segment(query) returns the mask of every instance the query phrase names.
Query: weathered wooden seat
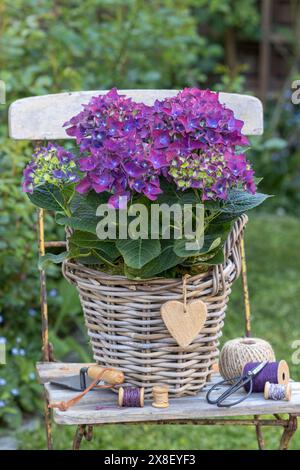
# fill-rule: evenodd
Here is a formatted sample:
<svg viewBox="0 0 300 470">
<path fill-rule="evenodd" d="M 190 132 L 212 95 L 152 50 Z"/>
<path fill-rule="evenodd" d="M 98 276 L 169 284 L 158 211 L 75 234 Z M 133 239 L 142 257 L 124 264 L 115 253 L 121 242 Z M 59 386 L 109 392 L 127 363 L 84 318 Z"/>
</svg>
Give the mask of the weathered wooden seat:
<svg viewBox="0 0 300 470">
<path fill-rule="evenodd" d="M 122 413 L 117 403 L 117 395 L 112 391 L 105 389 L 91 391 L 78 403 L 66 411 L 54 410 L 54 419 L 56 423 L 69 425 L 80 424 L 102 424 L 142 422 L 196 421 L 206 418 L 237 416 L 247 416 L 255 414 L 264 415 L 269 415 L 278 413 L 291 414 L 300 412 L 300 382 L 291 382 L 292 394 L 292 401 L 279 401 L 265 400 L 262 393 L 254 393 L 245 401 L 228 409 L 208 404 L 205 397 L 207 389 L 213 384 L 221 380 L 221 376 L 217 373 L 212 375 L 212 379 L 198 395 L 186 397 L 170 399 L 170 407 L 162 409 L 151 407 L 151 400 L 146 400 L 144 408 L 122 408 Z M 77 391 L 68 390 L 49 383 L 50 378 L 78 374 L 81 367 L 87 366 L 85 364 L 55 363 L 37 363 L 37 371 L 40 382 L 44 384 L 50 404 L 66 401 L 77 395 Z M 240 390 L 231 401 L 234 401 L 246 392 Z M 219 393 L 227 388 L 221 385 Z"/>
<path fill-rule="evenodd" d="M 81 401 L 66 411 L 54 409 L 53 414 L 54 421 L 58 424 L 79 426 L 74 442 L 74 448 L 78 448 L 87 427 L 110 424 L 136 424 L 140 423 L 155 424 L 199 424 L 203 425 L 220 424 L 232 424 L 264 426 L 282 426 L 284 430 L 279 448 L 286 448 L 289 440 L 297 428 L 297 416 L 300 412 L 300 382 L 291 382 L 292 394 L 292 401 L 277 401 L 265 400 L 262 394 L 253 394 L 245 401 L 231 408 L 220 408 L 215 405 L 208 404 L 205 397 L 207 389 L 214 383 L 221 380 L 221 376 L 217 373 L 212 375 L 211 381 L 197 396 L 170 399 L 170 407 L 162 409 L 158 409 L 151 406 L 151 400 L 146 400 L 144 408 L 120 408 L 117 403 L 117 395 L 109 390 L 97 390 L 89 392 Z M 81 367 L 87 364 L 49 362 L 37 364 L 37 372 L 40 383 L 44 385 L 48 400 L 50 404 L 67 401 L 79 393 L 50 384 L 50 380 L 58 377 L 78 374 Z M 278 414 L 289 414 L 288 419 L 281 418 Z M 234 396 L 235 400 L 245 392 L 241 391 Z M 253 415 L 257 416 L 254 420 L 248 417 Z M 220 393 L 225 387 L 220 387 Z M 242 417 L 236 420 L 235 417 Z M 269 417 L 275 415 L 273 419 Z M 228 421 L 229 416 L 232 420 Z"/>
<path fill-rule="evenodd" d="M 116 395 L 109 391 L 90 392 L 81 402 L 65 412 L 55 409 L 53 413 L 54 420 L 59 424 L 77 425 L 73 448 L 78 449 L 83 436 L 90 440 L 93 426 L 115 423 L 139 423 L 144 422 L 160 424 L 167 423 L 178 423 L 213 424 L 224 425 L 228 424 L 255 425 L 259 447 L 264 448 L 261 426 L 280 426 L 284 428 L 279 448 L 286 449 L 290 439 L 297 427 L 297 415 L 300 415 L 300 383 L 292 383 L 293 397 L 290 402 L 279 402 L 265 401 L 261 395 L 253 395 L 241 404 L 229 409 L 223 409 L 207 404 L 204 391 L 194 397 L 172 399 L 169 409 L 154 409 L 148 401 L 144 408 L 119 408 L 116 404 Z M 63 124 L 82 109 L 81 105 L 88 102 L 91 97 L 105 93 L 105 91 L 90 91 L 84 92 L 65 93 L 26 98 L 15 101 L 9 108 L 9 131 L 11 139 L 38 141 L 70 138 L 64 131 Z M 39 380 L 44 385 L 46 394 L 45 405 L 45 414 L 48 448 L 52 448 L 51 419 L 47 404 L 72 398 L 76 393 L 49 384 L 51 378 L 61 375 L 75 375 L 84 364 L 66 364 L 52 361 L 52 349 L 48 339 L 48 317 L 46 293 L 46 276 L 44 270 L 40 268 L 41 292 L 41 305 L 43 337 L 43 359 L 47 362 L 37 364 Z M 256 98 L 251 96 L 225 93 L 219 93 L 220 101 L 233 110 L 236 118 L 244 121 L 243 134 L 248 135 L 259 135 L 263 133 L 263 112 L 261 102 Z M 177 90 L 122 90 L 121 92 L 137 101 L 152 105 L 155 100 L 176 95 Z M 65 246 L 65 242 L 44 242 L 44 227 L 43 210 L 39 210 L 39 251 L 42 256 L 45 252 L 45 248 L 52 246 Z M 246 278 L 244 251 L 243 253 L 243 281 L 245 300 L 246 335 L 250 335 L 250 316 Z M 260 415 L 275 415 L 273 419 L 269 417 L 262 419 Z M 288 418 L 282 419 L 278 413 L 288 414 Z M 212 379 L 219 380 L 216 374 Z"/>
</svg>

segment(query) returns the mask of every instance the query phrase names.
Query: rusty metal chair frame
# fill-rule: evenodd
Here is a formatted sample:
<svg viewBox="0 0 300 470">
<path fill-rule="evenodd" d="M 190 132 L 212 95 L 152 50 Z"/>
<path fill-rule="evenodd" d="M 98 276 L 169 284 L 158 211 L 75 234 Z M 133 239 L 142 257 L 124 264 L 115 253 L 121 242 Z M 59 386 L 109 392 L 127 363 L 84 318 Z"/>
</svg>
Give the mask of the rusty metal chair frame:
<svg viewBox="0 0 300 470">
<path fill-rule="evenodd" d="M 283 431 L 280 441 L 279 449 L 284 450 L 288 449 L 290 440 L 296 431 L 298 422 L 297 414 L 289 414 L 286 419 L 277 414 L 272 418 L 263 419 L 258 415 L 254 415 L 253 418 L 223 418 L 201 419 L 185 421 L 181 420 L 176 421 L 137 423 L 125 423 L 128 424 L 180 424 L 215 425 L 223 425 L 255 426 L 257 442 L 260 450 L 264 449 L 265 445 L 262 428 L 267 426 L 282 427 Z M 40 278 L 40 298 L 42 329 L 42 354 L 44 363 L 54 361 L 53 351 L 53 347 L 49 341 L 48 308 L 47 300 L 46 273 L 44 269 L 40 268 L 39 272 Z M 251 316 L 247 275 L 247 269 L 244 238 L 241 245 L 242 257 L 242 280 L 244 304 L 245 326 L 245 337 L 251 337 Z M 44 209 L 38 209 L 38 235 L 39 255 L 43 256 L 47 248 L 60 247 L 62 248 L 66 246 L 66 241 L 54 241 L 46 242 L 44 234 Z M 77 425 L 73 441 L 73 450 L 79 450 L 84 437 L 88 441 L 92 441 L 94 428 L 100 424 L 90 425 Z M 53 449 L 52 424 L 52 417 L 47 396 L 44 391 L 44 410 L 47 445 L 49 450 Z"/>
</svg>

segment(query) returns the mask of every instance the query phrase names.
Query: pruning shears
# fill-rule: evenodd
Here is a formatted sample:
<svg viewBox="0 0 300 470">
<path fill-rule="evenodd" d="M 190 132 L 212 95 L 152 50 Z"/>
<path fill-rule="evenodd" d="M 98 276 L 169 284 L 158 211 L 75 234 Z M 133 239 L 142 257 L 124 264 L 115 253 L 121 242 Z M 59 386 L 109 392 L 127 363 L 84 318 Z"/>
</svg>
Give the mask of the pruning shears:
<svg viewBox="0 0 300 470">
<path fill-rule="evenodd" d="M 235 377 L 230 380 L 226 379 L 215 384 L 210 388 L 206 395 L 206 399 L 209 404 L 215 404 L 219 407 L 230 407 L 240 403 L 248 398 L 248 396 L 252 393 L 253 387 L 253 378 L 258 375 L 261 371 L 266 366 L 268 361 L 260 363 L 260 364 L 243 375 Z M 227 399 L 233 395 L 237 391 L 245 387 L 249 382 L 249 387 L 247 393 L 237 400 L 233 402 L 231 401 L 228 402 Z M 211 398 L 211 394 L 215 391 L 219 389 L 222 385 L 232 385 L 216 398 Z"/>
</svg>

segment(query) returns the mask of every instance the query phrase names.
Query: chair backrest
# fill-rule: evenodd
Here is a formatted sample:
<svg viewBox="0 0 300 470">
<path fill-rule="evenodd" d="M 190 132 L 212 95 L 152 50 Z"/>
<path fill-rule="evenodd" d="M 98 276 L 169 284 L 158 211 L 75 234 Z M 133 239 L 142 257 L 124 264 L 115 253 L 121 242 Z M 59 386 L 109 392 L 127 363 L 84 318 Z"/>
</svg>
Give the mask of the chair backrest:
<svg viewBox="0 0 300 470">
<path fill-rule="evenodd" d="M 68 120 L 82 110 L 82 104 L 87 104 L 91 97 L 106 93 L 104 90 L 94 91 L 72 92 L 31 97 L 20 99 L 12 103 L 9 109 L 9 135 L 12 139 L 21 140 L 43 140 L 70 139 L 62 126 Z M 234 111 L 235 117 L 244 121 L 243 134 L 248 135 L 261 135 L 263 132 L 263 109 L 260 100 L 252 96 L 226 93 L 220 93 L 219 96 L 221 102 Z M 120 93 L 124 94 L 138 102 L 142 102 L 149 105 L 153 104 L 156 99 L 161 100 L 167 97 L 171 97 L 177 94 L 179 90 L 120 90 Z"/>
</svg>

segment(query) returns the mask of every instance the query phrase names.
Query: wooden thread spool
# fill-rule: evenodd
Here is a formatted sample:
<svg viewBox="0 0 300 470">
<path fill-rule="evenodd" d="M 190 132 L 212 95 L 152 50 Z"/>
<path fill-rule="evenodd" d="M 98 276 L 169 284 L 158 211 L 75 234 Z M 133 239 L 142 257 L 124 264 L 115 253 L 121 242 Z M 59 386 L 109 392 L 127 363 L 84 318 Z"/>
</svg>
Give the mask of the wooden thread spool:
<svg viewBox="0 0 300 470">
<path fill-rule="evenodd" d="M 289 382 L 290 378 L 289 367 L 286 361 L 284 360 L 280 360 L 278 366 L 277 376 L 277 380 L 278 384 L 282 384 L 287 385 Z"/>
<path fill-rule="evenodd" d="M 158 408 L 165 408 L 169 406 L 168 395 L 169 387 L 165 385 L 161 385 L 159 386 L 154 386 L 152 390 L 153 394 L 154 401 L 152 402 L 152 406 Z"/>
<path fill-rule="evenodd" d="M 127 388 L 135 391 L 139 391 L 139 395 L 137 401 L 135 400 L 137 402 L 130 404 L 125 402 L 124 397 L 126 392 L 125 392 L 123 387 L 120 387 L 118 390 L 118 404 L 120 407 L 133 406 L 140 407 L 144 407 L 144 389 L 143 387 L 139 389 L 137 388 L 135 389 L 131 387 L 129 387 Z"/>
<path fill-rule="evenodd" d="M 291 399 L 291 394 L 292 392 L 290 383 L 284 384 L 286 383 L 276 384 L 271 384 L 270 382 L 266 382 L 264 390 L 264 397 L 266 400 L 271 399 L 276 400 L 281 399 L 286 401 L 290 401 Z M 277 396 L 283 395 L 279 398 L 274 398 L 274 392 L 271 390 L 275 387 L 280 387 L 280 391 L 278 395 Z"/>
<path fill-rule="evenodd" d="M 253 377 L 252 384 L 252 393 L 264 393 L 265 383 L 268 382 L 275 384 L 284 385 L 288 384 L 290 376 L 289 371 L 288 365 L 285 360 L 282 360 L 278 362 L 268 362 L 263 368 L 257 375 Z M 250 362 L 245 365 L 243 371 L 243 375 L 247 375 L 251 370 L 260 365 L 260 362 Z M 246 382 L 244 385 L 245 390 L 248 392 L 250 391 L 250 382 Z"/>
</svg>

